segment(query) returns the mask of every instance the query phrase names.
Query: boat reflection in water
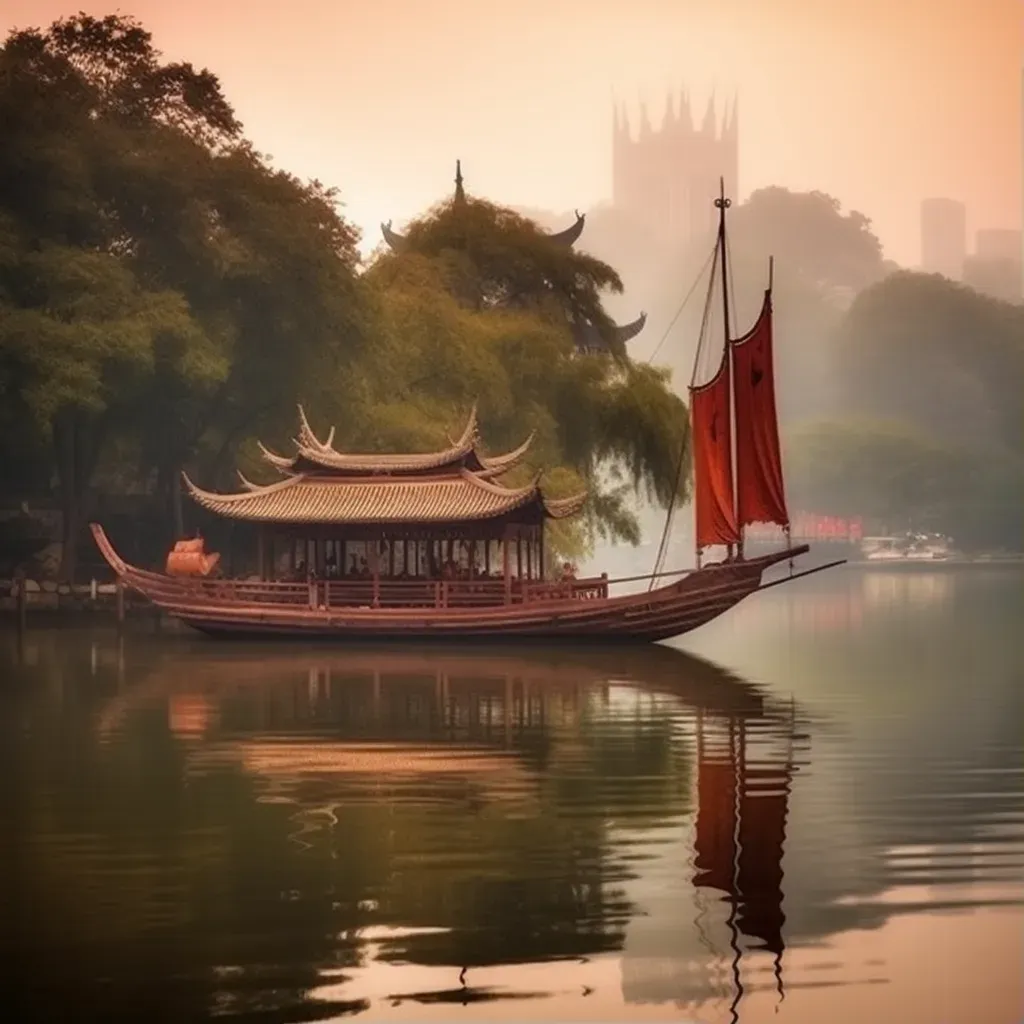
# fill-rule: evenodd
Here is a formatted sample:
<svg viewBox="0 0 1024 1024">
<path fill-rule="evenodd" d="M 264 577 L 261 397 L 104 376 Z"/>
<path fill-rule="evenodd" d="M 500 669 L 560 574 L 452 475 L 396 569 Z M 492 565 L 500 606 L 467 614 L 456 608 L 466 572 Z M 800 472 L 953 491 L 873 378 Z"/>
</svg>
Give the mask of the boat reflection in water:
<svg viewBox="0 0 1024 1024">
<path fill-rule="evenodd" d="M 794 710 L 705 661 L 662 647 L 618 651 L 367 648 L 319 651 L 199 646 L 170 656 L 148 677 L 110 698 L 94 721 L 103 749 L 125 742 L 135 720 L 160 708 L 184 758 L 182 776 L 195 802 L 240 773 L 255 787 L 248 799 L 219 810 L 227 852 L 212 884 L 228 893 L 192 911 L 203 931 L 223 935 L 223 961 L 241 966 L 212 974 L 207 1004 L 232 1013 L 259 989 L 266 961 L 278 965 L 261 998 L 277 1000 L 281 1011 L 326 1016 L 388 1004 L 544 999 L 544 1013 L 574 1014 L 585 996 L 591 1013 L 602 1000 L 679 1002 L 679 992 L 652 993 L 649 977 L 637 978 L 630 934 L 639 921 L 629 890 L 644 879 L 650 833 L 692 827 L 692 933 L 699 965 L 682 954 L 673 962 L 709 976 L 688 990 L 706 1001 L 722 992 L 714 973 L 723 965 L 732 1005 L 739 1001 L 741 943 L 773 955 L 778 991 L 783 990 L 783 846 L 793 755 Z"/>
</svg>

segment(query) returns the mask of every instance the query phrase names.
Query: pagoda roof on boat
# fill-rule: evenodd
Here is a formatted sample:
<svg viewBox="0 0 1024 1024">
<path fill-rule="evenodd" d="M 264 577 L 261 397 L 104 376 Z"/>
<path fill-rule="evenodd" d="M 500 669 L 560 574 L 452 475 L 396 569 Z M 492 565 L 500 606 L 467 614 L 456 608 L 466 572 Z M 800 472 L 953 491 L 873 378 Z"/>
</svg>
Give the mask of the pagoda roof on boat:
<svg viewBox="0 0 1024 1024">
<path fill-rule="evenodd" d="M 377 477 L 349 478 L 334 476 L 298 474 L 262 487 L 251 484 L 242 493 L 220 494 L 200 489 L 185 475 L 184 480 L 194 500 L 201 506 L 227 519 L 286 524 L 430 524 L 490 520 L 533 507 L 537 514 L 557 520 L 578 513 L 587 497 L 585 493 L 557 501 L 543 497 L 538 478 L 522 488 L 507 488 L 463 467 L 458 473 L 424 477 Z"/>
<path fill-rule="evenodd" d="M 412 453 L 356 453 L 340 452 L 333 447 L 334 430 L 333 426 L 324 442 L 313 432 L 301 404 L 299 410 L 299 433 L 295 439 L 296 453 L 289 457 L 280 455 L 259 444 L 264 460 L 278 470 L 288 474 L 366 476 L 394 475 L 398 476 L 433 475 L 444 469 L 456 470 L 465 468 L 483 478 L 489 479 L 507 472 L 520 463 L 530 448 L 533 438 L 533 433 L 517 448 L 497 456 L 485 456 L 479 450 L 480 441 L 476 409 L 474 405 L 461 435 L 456 439 L 449 438 L 449 447 L 430 452 Z"/>
</svg>

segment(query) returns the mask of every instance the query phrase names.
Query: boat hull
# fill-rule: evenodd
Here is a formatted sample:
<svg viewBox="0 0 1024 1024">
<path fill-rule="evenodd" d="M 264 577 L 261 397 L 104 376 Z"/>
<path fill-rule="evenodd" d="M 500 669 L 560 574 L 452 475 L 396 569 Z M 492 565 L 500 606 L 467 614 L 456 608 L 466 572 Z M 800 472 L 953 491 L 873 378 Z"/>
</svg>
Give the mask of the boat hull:
<svg viewBox="0 0 1024 1024">
<path fill-rule="evenodd" d="M 381 608 L 323 607 L 312 600 L 300 603 L 293 599 L 288 603 L 271 599 L 240 600 L 234 584 L 172 577 L 132 567 L 119 557 L 98 525 L 92 527 L 99 548 L 123 584 L 188 625 L 210 636 L 244 638 L 301 638 L 380 641 L 401 640 L 483 640 L 580 641 L 615 644 L 653 642 L 685 634 L 720 616 L 760 588 L 765 570 L 808 550 L 803 546 L 749 560 L 698 569 L 679 581 L 640 593 L 583 600 L 553 597 L 513 604 L 450 608 Z"/>
</svg>

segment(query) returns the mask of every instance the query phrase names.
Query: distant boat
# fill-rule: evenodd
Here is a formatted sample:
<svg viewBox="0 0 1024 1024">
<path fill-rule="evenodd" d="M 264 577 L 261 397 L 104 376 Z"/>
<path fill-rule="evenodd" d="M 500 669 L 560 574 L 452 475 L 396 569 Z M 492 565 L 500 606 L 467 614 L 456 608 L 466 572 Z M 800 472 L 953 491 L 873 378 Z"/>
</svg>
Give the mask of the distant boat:
<svg viewBox="0 0 1024 1024">
<path fill-rule="evenodd" d="M 870 562 L 928 562 L 945 560 L 950 558 L 949 540 L 939 535 L 912 534 L 903 536 L 875 536 L 862 538 L 861 547 L 862 558 Z"/>
<path fill-rule="evenodd" d="M 242 478 L 243 492 L 217 495 L 185 481 L 193 499 L 208 511 L 248 528 L 255 547 L 254 572 L 245 578 L 216 578 L 217 562 L 200 544 L 168 561 L 167 574 L 130 566 L 117 554 L 99 523 L 91 526 L 100 551 L 123 583 L 199 631 L 220 636 L 291 636 L 378 639 L 482 639 L 585 640 L 589 642 L 655 641 L 681 635 L 714 619 L 757 590 L 828 568 L 833 562 L 764 583 L 765 570 L 809 551 L 808 544 L 790 544 L 775 404 L 771 273 L 760 314 L 749 332 L 734 338 L 730 333 L 726 212 L 730 204 L 723 191 L 716 203 L 720 217 L 707 297 L 708 309 L 717 283 L 721 284 L 725 335 L 717 370 L 708 383 L 696 383 L 696 370 L 706 339 L 703 330 L 690 389 L 697 569 L 661 573 L 669 524 L 654 573 L 641 577 L 577 579 L 570 565 L 554 571 L 546 563 L 545 524 L 580 512 L 587 495 L 552 500 L 542 492 L 539 477 L 523 487 L 507 487 L 498 480 L 526 457 L 530 440 L 504 455 L 490 456 L 481 451 L 475 408 L 460 438 L 433 453 L 351 454 L 333 448 L 333 431 L 321 441 L 301 411 L 295 455 L 286 458 L 263 448 L 264 459 L 282 478 L 266 486 Z M 753 523 L 772 523 L 786 532 L 783 549 L 747 559 L 743 550 L 743 529 Z M 648 580 L 650 590 L 614 596 L 608 592 L 613 585 Z M 722 546 L 726 556 L 715 564 L 702 561 L 706 550 Z"/>
</svg>

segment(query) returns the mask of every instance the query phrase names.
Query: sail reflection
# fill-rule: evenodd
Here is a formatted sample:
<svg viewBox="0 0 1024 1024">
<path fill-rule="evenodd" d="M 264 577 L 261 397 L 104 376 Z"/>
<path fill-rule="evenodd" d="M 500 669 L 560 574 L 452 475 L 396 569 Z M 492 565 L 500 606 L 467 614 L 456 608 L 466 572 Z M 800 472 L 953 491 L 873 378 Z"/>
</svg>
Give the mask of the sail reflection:
<svg viewBox="0 0 1024 1024">
<path fill-rule="evenodd" d="M 790 795 L 796 770 L 795 749 L 807 738 L 799 732 L 795 707 L 766 705 L 761 715 L 716 714 L 698 707 L 694 716 L 696 776 L 694 816 L 681 837 L 691 852 L 688 880 L 672 875 L 658 901 L 650 904 L 648 917 L 634 917 L 626 934 L 622 990 L 627 1001 L 639 1003 L 673 1003 L 686 1012 L 718 1006 L 724 1019 L 738 1020 L 738 1008 L 754 977 L 756 987 L 773 986 L 778 999 L 784 998 L 783 954 L 785 950 L 784 855 Z M 769 982 L 760 977 L 770 971 Z"/>
</svg>

